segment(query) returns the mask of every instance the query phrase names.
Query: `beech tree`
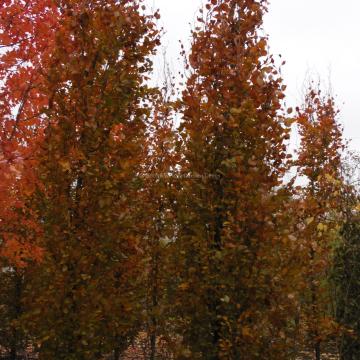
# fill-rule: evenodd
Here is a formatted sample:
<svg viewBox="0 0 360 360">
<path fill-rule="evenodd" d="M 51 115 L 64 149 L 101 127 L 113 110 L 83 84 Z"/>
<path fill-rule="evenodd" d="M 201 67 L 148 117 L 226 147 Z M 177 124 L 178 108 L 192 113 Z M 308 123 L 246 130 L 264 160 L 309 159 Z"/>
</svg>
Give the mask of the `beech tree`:
<svg viewBox="0 0 360 360">
<path fill-rule="evenodd" d="M 197 359 L 287 358 L 286 336 L 287 312 L 292 312 L 293 301 L 288 296 L 280 261 L 284 243 L 291 243 L 285 224 L 286 203 L 290 196 L 282 182 L 286 167 L 286 141 L 289 137 L 289 127 L 282 113 L 283 85 L 273 58 L 267 51 L 267 39 L 260 34 L 263 14 L 266 10 L 266 1 L 231 0 L 207 2 L 206 20 L 199 19 L 198 27 L 193 31 L 193 41 L 189 59 L 190 76 L 183 94 L 181 132 L 184 158 L 182 165 L 183 181 L 179 198 L 181 205 L 178 214 L 179 229 L 178 246 L 178 289 L 175 301 L 178 306 L 183 342 L 181 350 L 182 357 Z"/>
<path fill-rule="evenodd" d="M 143 146 L 146 128 L 145 124 L 150 110 L 144 106 L 151 92 L 144 83 L 152 65 L 149 59 L 158 43 L 158 33 L 153 22 L 154 16 L 143 15 L 144 7 L 137 1 L 68 1 L 57 3 L 62 14 L 44 86 L 48 103 L 43 115 L 46 125 L 44 139 L 36 156 L 38 163 L 36 174 L 39 180 L 33 195 L 28 198 L 27 206 L 35 211 L 44 233 L 36 241 L 44 252 L 42 261 L 31 269 L 31 282 L 28 287 L 25 301 L 32 307 L 24 319 L 28 329 L 39 344 L 40 358 L 75 359 L 97 358 L 113 350 L 118 357 L 137 332 L 140 322 L 143 275 L 143 251 L 141 247 L 141 232 L 137 225 L 142 221 L 142 205 L 138 195 L 138 176 L 141 172 L 142 160 L 146 150 Z"/>
<path fill-rule="evenodd" d="M 143 188 L 146 207 L 145 250 L 148 257 L 146 289 L 147 289 L 146 302 L 146 320 L 149 345 L 149 359 L 154 360 L 161 356 L 165 356 L 165 344 L 171 342 L 171 336 L 169 331 L 170 323 L 168 317 L 169 313 L 168 308 L 172 305 L 167 303 L 168 298 L 167 291 L 172 280 L 171 262 L 173 244 L 175 240 L 175 225 L 174 202 L 176 198 L 174 176 L 176 172 L 175 168 L 177 164 L 178 155 L 175 151 L 174 144 L 176 136 L 173 123 L 173 107 L 167 93 L 166 87 L 156 98 L 153 116 L 149 123 L 148 146 L 149 152 L 145 168 Z"/>
<path fill-rule="evenodd" d="M 343 185 L 341 156 L 344 149 L 344 144 L 342 138 L 342 130 L 337 121 L 338 112 L 332 97 L 322 95 L 321 91 L 310 88 L 306 95 L 303 109 L 298 109 L 298 123 L 301 142 L 296 163 L 298 167 L 298 172 L 307 182 L 300 194 L 301 200 L 299 206 L 300 221 L 303 226 L 301 234 L 303 241 L 303 266 L 302 273 L 304 277 L 303 315 L 309 341 L 314 350 L 316 359 L 321 359 L 321 344 L 334 330 L 334 324 L 331 318 L 328 278 L 332 259 L 334 243 L 341 225 L 342 197 Z"/>
</svg>

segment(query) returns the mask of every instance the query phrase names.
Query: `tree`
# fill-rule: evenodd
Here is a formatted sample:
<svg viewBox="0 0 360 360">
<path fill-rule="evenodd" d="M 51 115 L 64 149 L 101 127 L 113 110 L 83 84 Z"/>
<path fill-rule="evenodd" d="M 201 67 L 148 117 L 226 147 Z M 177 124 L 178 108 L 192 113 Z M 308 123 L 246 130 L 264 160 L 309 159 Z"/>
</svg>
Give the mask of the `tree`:
<svg viewBox="0 0 360 360">
<path fill-rule="evenodd" d="M 352 360 L 358 358 L 360 353 L 360 346 L 358 338 L 359 330 L 359 293 L 358 277 L 359 271 L 359 226 L 358 222 L 359 210 L 359 201 L 358 190 L 354 176 L 358 166 L 358 158 L 356 154 L 349 154 L 351 155 L 347 160 L 343 162 L 343 171 L 345 175 L 345 184 L 342 196 L 343 214 L 343 222 L 340 229 L 339 238 L 336 244 L 331 272 L 332 298 L 334 305 L 334 317 L 340 326 L 341 330 L 337 339 L 337 343 L 341 360 Z"/>
<path fill-rule="evenodd" d="M 24 259 L 31 257 L 39 258 L 39 249 L 34 248 L 30 240 L 33 234 L 36 238 L 37 226 L 30 221 L 30 215 L 25 219 L 21 218 L 24 211 L 24 197 L 33 191 L 35 182 L 33 171 L 36 165 L 34 157 L 34 152 L 41 138 L 44 127 L 42 111 L 47 102 L 47 95 L 44 91 L 45 73 L 53 49 L 56 31 L 59 24 L 59 8 L 51 1 L 38 0 L 30 1 L 1 1 L 0 15 L 0 127 L 0 235 L 4 254 L 18 264 L 23 265 Z"/>
<path fill-rule="evenodd" d="M 182 110 L 183 118 L 180 128 L 182 139 L 183 161 L 181 165 L 182 181 L 180 186 L 178 219 L 179 227 L 177 259 L 177 293 L 176 302 L 181 326 L 179 331 L 183 339 L 180 357 L 213 359 L 288 358 L 286 328 L 294 303 L 291 297 L 291 281 L 282 275 L 291 272 L 281 271 L 288 255 L 283 249 L 291 243 L 286 209 L 290 194 L 283 184 L 283 176 L 286 171 L 286 141 L 289 137 L 289 127 L 282 113 L 283 86 L 273 59 L 266 50 L 267 38 L 260 35 L 263 14 L 266 10 L 266 1 L 231 0 L 208 2 L 206 20 L 199 19 L 199 24 L 193 33 L 193 40 L 189 61 L 190 76 L 183 94 Z"/>
<path fill-rule="evenodd" d="M 158 34 L 153 21 L 155 16 L 142 15 L 144 9 L 138 1 L 68 1 L 58 2 L 62 15 L 44 86 L 48 103 L 43 115 L 46 125 L 44 139 L 36 156 L 38 163 L 36 174 L 38 179 L 36 189 L 27 202 L 27 207 L 34 210 L 44 232 L 37 242 L 44 252 L 42 261 L 31 268 L 31 280 L 27 290 L 25 301 L 31 308 L 23 319 L 39 346 L 40 358 L 75 359 L 98 358 L 112 351 L 117 355 L 127 347 L 130 339 L 136 335 L 140 322 L 143 276 L 144 268 L 141 241 L 142 204 L 138 195 L 139 189 L 138 177 L 142 170 L 142 158 L 147 150 L 143 148 L 146 119 L 150 113 L 145 104 L 152 93 L 144 83 L 152 65 L 149 59 L 158 43 Z"/>
<path fill-rule="evenodd" d="M 310 346 L 320 360 L 323 342 L 342 331 L 340 346 L 344 360 L 352 359 L 358 355 L 356 302 L 349 302 L 349 293 L 356 298 L 357 211 L 346 203 L 341 154 L 344 148 L 334 100 L 311 87 L 295 117 L 283 105 L 285 87 L 273 56 L 268 53 L 266 36 L 262 33 L 262 19 L 267 10 L 267 0 L 209 0 L 192 34 L 192 49 L 185 63 L 188 76 L 181 99 L 173 102 L 166 89 L 150 88 L 151 63 L 161 36 L 155 24 L 160 13 L 149 14 L 142 0 L 2 0 L 0 11 L 0 246 L 1 267 L 0 280 L 0 346 L 5 347 L 14 360 L 29 341 L 35 346 L 40 359 L 78 360 L 112 358 L 117 360 L 129 352 L 130 344 L 145 339 L 145 355 L 151 360 L 159 358 L 195 359 L 262 359 L 277 360 L 295 358 L 299 347 Z M 301 143 L 294 162 L 287 149 L 292 123 L 297 122 Z M 331 293 L 336 289 L 336 317 L 331 313 Z M 288 181 L 291 166 L 297 167 L 297 176 Z M 181 118 L 179 129 L 173 126 L 178 114 Z"/>
<path fill-rule="evenodd" d="M 146 324 L 149 341 L 149 359 L 154 360 L 165 356 L 165 343 L 171 343 L 171 323 L 169 319 L 169 309 L 172 305 L 167 302 L 168 298 L 167 291 L 172 287 L 167 284 L 172 283 L 172 267 L 170 262 L 175 238 L 176 226 L 174 210 L 174 203 L 176 198 L 175 187 L 176 166 L 178 161 L 178 155 L 175 151 L 175 136 L 173 121 L 173 105 L 170 100 L 169 89 L 165 86 L 162 92 L 155 98 L 154 111 L 153 117 L 149 123 L 148 146 L 149 152 L 145 169 L 143 189 L 144 201 L 147 205 L 145 211 L 147 222 L 144 230 L 145 236 L 145 252 L 148 257 L 148 268 L 146 286 L 147 290 L 146 303 Z"/>
<path fill-rule="evenodd" d="M 342 167 L 342 162 L 341 158 L 344 145 L 342 138 L 342 130 L 337 121 L 338 112 L 335 106 L 334 99 L 330 96 L 322 96 L 321 91 L 310 88 L 306 95 L 303 109 L 298 109 L 298 122 L 301 141 L 297 162 L 298 172 L 307 182 L 304 188 L 300 188 L 299 221 L 303 225 L 300 236 L 303 240 L 303 267 L 302 271 L 304 278 L 303 314 L 308 337 L 317 359 L 321 358 L 321 344 L 332 332 L 334 328 L 329 307 L 330 299 L 328 278 L 331 267 L 332 249 L 336 240 L 341 222 L 343 180 L 341 171 Z"/>
<path fill-rule="evenodd" d="M 332 270 L 332 277 L 335 284 L 335 318 L 343 328 L 343 330 L 338 340 L 340 355 L 341 360 L 352 360 L 358 358 L 360 353 L 360 345 L 358 340 L 359 328 L 359 312 L 358 314 L 359 294 L 358 278 L 359 272 L 359 228 L 357 214 L 350 214 L 341 230 L 341 240 L 339 245 L 336 250 L 333 269 Z"/>
<path fill-rule="evenodd" d="M 0 1 L 0 161 L 0 210 L 1 272 L 0 276 L 1 286 L 1 346 L 8 351 L 10 357 L 15 360 L 26 347 L 29 335 L 25 333 L 21 321 L 21 317 L 25 311 L 22 301 L 25 288 L 27 273 L 26 267 L 29 262 L 41 260 L 42 250 L 35 243 L 35 239 L 40 235 L 41 230 L 34 218 L 32 210 L 25 208 L 25 198 L 33 191 L 35 184 L 34 169 L 36 162 L 33 155 L 41 137 L 44 126 L 41 115 L 43 106 L 48 102 L 43 89 L 45 79 L 44 74 L 52 49 L 59 16 L 58 8 L 50 1 Z"/>
</svg>

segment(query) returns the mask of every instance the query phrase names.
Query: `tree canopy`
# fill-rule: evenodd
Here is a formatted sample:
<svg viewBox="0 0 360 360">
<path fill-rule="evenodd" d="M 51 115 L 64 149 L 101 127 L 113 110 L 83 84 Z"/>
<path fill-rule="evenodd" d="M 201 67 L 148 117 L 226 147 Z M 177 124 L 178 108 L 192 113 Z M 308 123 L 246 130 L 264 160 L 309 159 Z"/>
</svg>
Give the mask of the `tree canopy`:
<svg viewBox="0 0 360 360">
<path fill-rule="evenodd" d="M 154 76 L 153 61 L 161 43 L 160 13 L 146 7 L 143 0 L 1 0 L 0 15 L 0 274 L 0 347 L 14 360 L 30 349 L 41 359 L 81 360 L 130 357 L 134 348 L 143 353 L 136 358 L 154 359 L 297 359 L 305 352 L 312 352 L 317 360 L 335 344 L 345 360 L 355 359 L 358 353 L 357 292 L 357 215 L 359 210 L 356 189 L 346 178 L 345 144 L 334 97 L 311 84 L 297 110 L 285 107 L 286 91 L 278 59 L 271 54 L 263 30 L 263 16 L 270 9 L 266 0 L 207 0 L 191 36 L 190 51 L 182 50 L 186 80 L 181 92 L 176 90 L 177 77 L 170 74 L 164 87 L 151 85 Z M 291 134 L 297 132 L 301 141 L 295 153 L 290 151 Z"/>
</svg>

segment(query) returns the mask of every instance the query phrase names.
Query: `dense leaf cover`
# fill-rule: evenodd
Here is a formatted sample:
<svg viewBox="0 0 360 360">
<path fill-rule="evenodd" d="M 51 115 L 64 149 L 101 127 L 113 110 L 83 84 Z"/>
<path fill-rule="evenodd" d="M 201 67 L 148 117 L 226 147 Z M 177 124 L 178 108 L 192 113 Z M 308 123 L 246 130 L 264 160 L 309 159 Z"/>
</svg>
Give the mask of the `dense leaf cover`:
<svg viewBox="0 0 360 360">
<path fill-rule="evenodd" d="M 348 313 L 357 307 L 349 298 L 343 279 L 350 281 L 352 294 L 359 291 L 347 269 L 357 263 L 347 252 L 356 245 L 357 229 L 351 214 L 359 210 L 346 199 L 351 187 L 344 184 L 342 154 L 345 149 L 334 99 L 311 87 L 296 112 L 284 106 L 285 89 L 276 58 L 268 53 L 267 36 L 263 35 L 262 20 L 269 7 L 266 0 L 210 0 L 199 14 L 189 53 L 183 50 L 187 77 L 183 92 L 175 99 L 170 78 L 163 89 L 149 86 L 154 56 L 160 44 L 159 13 L 147 9 L 142 0 L 0 0 L 0 231 L 1 247 L 0 346 L 14 359 L 30 344 L 41 359 L 79 360 L 113 358 L 117 360 L 141 348 L 145 359 L 295 359 L 302 350 L 312 351 L 319 360 L 323 345 L 337 338 L 342 339 L 340 348 L 358 350 L 352 337 L 360 327 Z M 294 156 L 287 149 L 295 126 L 302 142 Z"/>
</svg>

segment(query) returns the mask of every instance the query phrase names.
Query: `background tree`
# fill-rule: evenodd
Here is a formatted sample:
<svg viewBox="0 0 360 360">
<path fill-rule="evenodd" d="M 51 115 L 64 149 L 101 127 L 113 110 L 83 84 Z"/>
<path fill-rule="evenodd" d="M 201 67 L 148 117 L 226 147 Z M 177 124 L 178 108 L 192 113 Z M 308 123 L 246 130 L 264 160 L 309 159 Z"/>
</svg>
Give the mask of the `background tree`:
<svg viewBox="0 0 360 360">
<path fill-rule="evenodd" d="M 359 163 L 359 159 L 357 154 L 350 153 L 350 155 L 343 164 L 346 184 L 343 194 L 343 207 L 344 219 L 336 246 L 331 274 L 333 289 L 332 295 L 334 304 L 334 316 L 336 320 L 342 328 L 337 340 L 341 360 L 349 360 L 356 359 L 360 354 L 358 310 L 359 298 L 358 273 L 359 273 L 359 238 L 358 214 L 359 208 L 358 185 L 358 179 L 356 179 Z"/>
<path fill-rule="evenodd" d="M 164 358 L 169 358 L 166 347 L 172 342 L 171 323 L 168 318 L 168 310 L 171 305 L 167 302 L 168 298 L 167 293 L 173 280 L 171 262 L 173 246 L 175 239 L 176 225 L 174 211 L 174 202 L 176 198 L 175 187 L 176 166 L 178 161 L 178 155 L 175 151 L 175 142 L 176 134 L 174 130 L 173 118 L 174 114 L 173 105 L 170 99 L 169 89 L 166 84 L 162 92 L 155 98 L 154 113 L 148 127 L 148 146 L 149 151 L 144 176 L 144 201 L 147 205 L 145 213 L 147 218 L 145 230 L 145 252 L 149 258 L 147 280 L 146 284 L 147 292 L 146 300 L 147 328 L 149 347 L 149 360 Z"/>
<path fill-rule="evenodd" d="M 341 156 L 344 149 L 344 144 L 342 138 L 342 130 L 337 121 L 337 111 L 332 97 L 322 95 L 321 91 L 310 88 L 306 95 L 303 109 L 298 111 L 298 125 L 301 142 L 296 163 L 299 175 L 303 176 L 303 181 L 307 182 L 304 188 L 300 188 L 299 219 L 301 226 L 300 236 L 303 240 L 303 270 L 304 282 L 303 311 L 305 327 L 307 331 L 308 339 L 315 352 L 316 359 L 321 359 L 321 342 L 327 339 L 334 329 L 334 325 L 331 317 L 329 283 L 328 278 L 331 267 L 332 252 L 341 222 L 341 194 L 343 189 L 342 164 Z"/>
<path fill-rule="evenodd" d="M 337 249 L 334 263 L 333 276 L 335 283 L 335 315 L 336 319 L 343 327 L 343 331 L 338 340 L 340 356 L 341 360 L 352 360 L 358 358 L 360 353 L 360 345 L 358 337 L 359 331 L 359 316 L 358 312 L 359 296 L 358 276 L 359 270 L 359 230 L 357 214 L 347 214 L 351 216 L 347 218 L 341 230 L 341 241 Z"/>
</svg>

